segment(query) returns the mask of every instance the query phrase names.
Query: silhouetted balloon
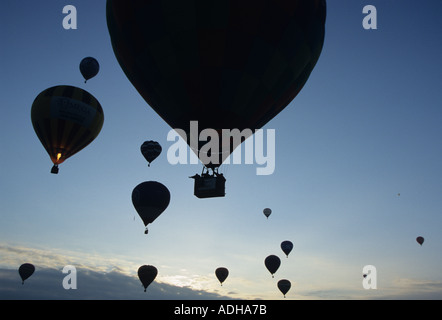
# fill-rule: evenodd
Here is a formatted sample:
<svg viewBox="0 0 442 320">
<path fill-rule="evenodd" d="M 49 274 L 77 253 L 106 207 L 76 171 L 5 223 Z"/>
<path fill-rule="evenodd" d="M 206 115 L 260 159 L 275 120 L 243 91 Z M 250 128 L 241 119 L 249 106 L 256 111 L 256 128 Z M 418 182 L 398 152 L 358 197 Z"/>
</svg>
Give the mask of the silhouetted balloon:
<svg viewBox="0 0 442 320">
<path fill-rule="evenodd" d="M 424 238 L 421 236 L 420 236 L 416 238 L 416 240 L 421 246 L 424 242 Z"/>
<path fill-rule="evenodd" d="M 233 141 L 234 145 L 223 152 L 215 153 L 214 158 L 201 159 L 208 151 L 200 149 L 207 143 L 196 136 L 191 137 L 190 121 L 198 121 L 197 136 L 205 129 L 212 129 L 219 133 L 224 129 L 249 129 L 253 132 L 262 127 L 284 109 L 299 93 L 307 81 L 322 51 L 325 30 L 326 10 L 325 0 L 220 0 L 214 1 L 150 0 L 142 1 L 108 0 L 106 8 L 107 24 L 114 53 L 122 69 L 132 84 L 151 107 L 173 128 L 182 129 L 181 135 L 190 146 L 192 137 L 198 145 L 192 149 L 206 167 L 217 168 L 242 141 Z M 223 135 L 219 134 L 219 146 L 223 145 Z"/>
<path fill-rule="evenodd" d="M 150 167 L 150 163 L 157 158 L 160 154 L 162 150 L 161 146 L 158 142 L 154 141 L 146 141 L 141 145 L 140 149 L 142 154 L 148 162 Z"/>
<path fill-rule="evenodd" d="M 293 248 L 293 243 L 290 241 L 286 240 L 281 243 L 281 247 L 282 251 L 286 254 L 287 258 L 289 254 Z"/>
<path fill-rule="evenodd" d="M 285 297 L 286 293 L 290 290 L 291 286 L 291 282 L 289 280 L 283 279 L 279 281 L 278 281 L 277 285 L 280 291 L 283 293 L 285 299 Z"/>
<path fill-rule="evenodd" d="M 280 259 L 278 256 L 274 255 L 269 255 L 269 256 L 265 258 L 265 265 L 268 270 L 272 275 L 273 278 L 274 276 L 274 274 L 278 269 L 281 263 Z"/>
<path fill-rule="evenodd" d="M 273 211 L 269 208 L 266 208 L 263 210 L 263 214 L 268 218 L 272 212 Z"/>
<path fill-rule="evenodd" d="M 220 267 L 215 270 L 215 272 L 216 276 L 220 282 L 221 284 L 225 281 L 229 274 L 229 272 L 227 268 L 223 267 Z"/>
<path fill-rule="evenodd" d="M 85 90 L 76 87 L 64 85 L 49 88 L 40 93 L 33 102 L 31 112 L 31 118 L 33 127 L 37 135 L 50 157 L 54 165 L 51 171 L 53 173 L 58 173 L 58 165 L 90 144 L 98 135 L 102 128 L 104 120 L 104 116 L 102 108 L 98 100 Z"/>
<path fill-rule="evenodd" d="M 18 271 L 20 276 L 22 280 L 22 284 L 24 284 L 24 281 L 27 279 L 34 273 L 35 269 L 34 265 L 29 263 L 25 263 L 20 266 Z"/>
<path fill-rule="evenodd" d="M 134 189 L 132 193 L 132 201 L 135 208 L 143 222 L 146 228 L 148 223 L 152 223 L 168 206 L 170 201 L 170 193 L 168 189 L 162 184 L 158 182 L 154 181 L 149 181 L 138 184 Z M 147 228 L 146 229 L 145 233 L 147 233 Z"/>
<path fill-rule="evenodd" d="M 94 77 L 98 74 L 99 70 L 99 64 L 97 60 L 95 58 L 91 57 L 87 57 L 81 60 L 80 65 L 79 64 L 80 71 L 85 80 L 85 84 L 88 80 Z"/>
<path fill-rule="evenodd" d="M 138 268 L 138 276 L 144 287 L 144 292 L 146 292 L 147 287 L 153 282 L 156 277 L 158 273 L 158 272 L 157 268 L 151 265 L 144 265 Z"/>
</svg>

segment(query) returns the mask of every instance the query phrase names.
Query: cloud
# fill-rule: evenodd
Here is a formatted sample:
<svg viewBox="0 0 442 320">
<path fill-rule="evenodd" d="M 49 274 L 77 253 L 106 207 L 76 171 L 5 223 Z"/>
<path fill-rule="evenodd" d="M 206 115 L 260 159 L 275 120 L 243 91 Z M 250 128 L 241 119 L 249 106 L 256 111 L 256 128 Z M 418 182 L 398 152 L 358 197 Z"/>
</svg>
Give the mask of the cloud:
<svg viewBox="0 0 442 320">
<path fill-rule="evenodd" d="M 141 263 L 124 259 L 111 258 L 80 252 L 61 250 L 50 248 L 34 248 L 14 245 L 0 244 L 0 255 L 2 259 L 0 267 L 0 299 L 128 299 L 148 299 L 157 300 L 164 299 L 168 300 L 181 299 L 230 299 L 230 298 L 208 290 L 204 290 L 204 286 L 194 287 L 198 280 L 205 279 L 207 284 L 207 278 L 196 275 L 177 277 L 159 274 L 155 280 L 145 292 L 138 277 L 136 272 Z M 62 270 L 65 265 L 72 265 L 76 268 L 77 280 L 77 289 L 63 289 L 63 279 L 70 274 L 63 274 Z M 35 265 L 36 269 L 33 275 L 22 286 L 18 270 L 19 265 L 28 261 Z"/>
<path fill-rule="evenodd" d="M 154 281 L 145 292 L 138 278 L 134 276 L 130 276 L 120 272 L 119 270 L 114 270 L 110 272 L 100 272 L 89 269 L 76 268 L 76 289 L 65 289 L 63 285 L 63 280 L 67 277 L 66 281 L 73 277 L 73 273 L 64 273 L 60 270 L 49 268 L 36 269 L 35 273 L 22 284 L 21 279 L 17 271 L 13 269 L 0 269 L 0 300 L 31 300 L 35 299 L 42 300 L 69 300 L 73 299 L 100 300 L 177 300 L 198 300 L 227 299 L 229 298 L 215 293 L 211 293 L 201 290 L 196 290 L 186 287 L 180 287 Z"/>
</svg>

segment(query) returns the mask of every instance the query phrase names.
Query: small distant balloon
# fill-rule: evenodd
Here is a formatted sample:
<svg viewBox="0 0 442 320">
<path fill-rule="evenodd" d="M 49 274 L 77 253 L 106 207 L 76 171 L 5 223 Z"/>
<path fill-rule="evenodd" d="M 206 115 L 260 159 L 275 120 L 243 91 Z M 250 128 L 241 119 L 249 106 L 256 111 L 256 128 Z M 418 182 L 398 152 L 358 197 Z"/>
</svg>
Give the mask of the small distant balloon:
<svg viewBox="0 0 442 320">
<path fill-rule="evenodd" d="M 215 270 L 215 274 L 217 278 L 220 282 L 221 286 L 224 281 L 225 281 L 229 274 L 229 272 L 227 268 L 223 267 L 220 267 Z"/>
<path fill-rule="evenodd" d="M 88 80 L 94 77 L 98 74 L 99 70 L 99 64 L 97 60 L 95 58 L 91 57 L 86 57 L 81 60 L 79 68 L 81 73 L 85 80 L 85 84 Z"/>
<path fill-rule="evenodd" d="M 293 243 L 291 241 L 287 240 L 281 243 L 281 247 L 282 251 L 286 254 L 287 258 L 289 254 L 292 250 L 293 248 Z"/>
<path fill-rule="evenodd" d="M 418 236 L 416 239 L 417 242 L 422 246 L 422 245 L 424 242 L 424 238 L 422 236 Z"/>
<path fill-rule="evenodd" d="M 274 273 L 278 270 L 281 263 L 280 259 L 278 256 L 274 255 L 268 255 L 270 256 L 266 257 L 264 262 L 266 267 L 271 274 L 272 274 L 272 278 L 274 277 Z"/>
<path fill-rule="evenodd" d="M 24 284 L 24 281 L 27 279 L 34 273 L 35 269 L 34 265 L 29 263 L 25 263 L 20 266 L 18 271 L 20 276 L 22 280 L 22 284 Z"/>
<path fill-rule="evenodd" d="M 140 148 L 141 152 L 144 157 L 148 162 L 148 166 L 150 167 L 150 163 L 154 160 L 160 155 L 162 151 L 162 147 L 161 146 L 158 142 L 154 141 L 145 141 L 141 146 Z"/>
<path fill-rule="evenodd" d="M 158 273 L 158 272 L 157 268 L 151 265 L 144 265 L 138 268 L 138 276 L 144 288 L 144 292 L 146 292 L 147 287 L 153 282 L 156 277 Z"/>
<path fill-rule="evenodd" d="M 281 279 L 283 280 L 278 281 L 277 285 L 280 291 L 283 293 L 285 299 L 285 297 L 286 293 L 290 290 L 291 286 L 291 282 L 290 281 L 286 279 Z"/>
<path fill-rule="evenodd" d="M 273 211 L 269 208 L 265 208 L 263 211 L 264 215 L 268 218 L 272 212 Z"/>
</svg>

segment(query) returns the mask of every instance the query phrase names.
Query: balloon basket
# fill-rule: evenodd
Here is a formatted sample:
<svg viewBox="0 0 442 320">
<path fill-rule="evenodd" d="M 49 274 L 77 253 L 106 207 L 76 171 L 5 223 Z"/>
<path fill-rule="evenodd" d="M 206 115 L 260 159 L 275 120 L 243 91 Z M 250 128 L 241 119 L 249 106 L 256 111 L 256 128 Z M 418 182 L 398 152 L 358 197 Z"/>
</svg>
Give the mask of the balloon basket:
<svg viewBox="0 0 442 320">
<path fill-rule="evenodd" d="M 226 180 L 222 174 L 216 174 L 212 175 L 203 173 L 201 176 L 197 174 L 191 178 L 195 179 L 194 188 L 194 195 L 199 198 L 223 197 L 225 196 L 225 182 Z"/>
<path fill-rule="evenodd" d="M 54 165 L 51 169 L 51 173 L 54 174 L 58 174 L 59 170 L 58 166 L 56 165 Z"/>
</svg>

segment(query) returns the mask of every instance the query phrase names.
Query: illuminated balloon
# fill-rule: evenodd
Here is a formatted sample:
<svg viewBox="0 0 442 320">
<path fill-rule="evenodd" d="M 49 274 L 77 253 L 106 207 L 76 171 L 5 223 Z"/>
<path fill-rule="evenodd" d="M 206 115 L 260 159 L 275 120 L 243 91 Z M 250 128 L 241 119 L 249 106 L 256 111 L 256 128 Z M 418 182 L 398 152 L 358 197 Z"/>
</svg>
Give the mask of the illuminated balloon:
<svg viewBox="0 0 442 320">
<path fill-rule="evenodd" d="M 421 236 L 420 236 L 416 238 L 416 240 L 422 247 L 422 245 L 424 242 L 424 238 Z"/>
<path fill-rule="evenodd" d="M 281 243 L 281 247 L 282 251 L 286 254 L 287 258 L 289 254 L 292 250 L 293 248 L 293 243 L 290 241 L 286 240 Z"/>
<path fill-rule="evenodd" d="M 24 281 L 27 279 L 34 273 L 35 269 L 34 265 L 29 263 L 25 263 L 21 265 L 18 270 L 20 276 L 22 280 L 22 284 L 24 284 Z"/>
<path fill-rule="evenodd" d="M 98 100 L 85 90 L 76 87 L 64 85 L 49 88 L 40 93 L 33 102 L 31 112 L 31 118 L 33 127 L 39 139 L 49 155 L 54 165 L 50 173 L 58 173 L 58 165 L 90 144 L 98 135 L 102 128 L 104 120 L 104 116 L 102 108 Z"/>
<path fill-rule="evenodd" d="M 307 81 L 320 56 L 324 40 L 326 13 L 326 0 L 197 0 L 193 1 L 173 0 L 147 0 L 143 1 L 107 0 L 106 11 L 107 24 L 114 53 L 121 67 L 129 80 L 154 111 L 174 129 L 181 129 L 180 133 L 207 168 L 217 168 L 241 142 L 276 116 L 296 97 Z M 213 149 L 205 149 L 207 141 L 199 141 L 200 133 L 206 129 L 212 129 L 219 135 L 213 141 Z M 244 132 L 244 136 L 231 144 L 228 131 L 235 129 Z M 190 121 L 197 121 L 197 129 L 192 133 Z M 222 135 L 222 129 L 229 129 Z"/>
<path fill-rule="evenodd" d="M 268 218 L 272 212 L 273 211 L 269 208 L 266 208 L 263 210 L 263 214 Z"/>
<path fill-rule="evenodd" d="M 87 57 L 81 60 L 80 65 L 79 64 L 80 71 L 85 80 L 85 84 L 88 80 L 94 77 L 98 74 L 99 70 L 99 64 L 97 60 L 95 58 L 91 57 Z"/>
<path fill-rule="evenodd" d="M 148 162 L 150 167 L 150 163 L 157 158 L 160 154 L 162 150 L 161 146 L 158 142 L 154 141 L 146 141 L 141 145 L 140 149 L 142 154 Z"/>
<path fill-rule="evenodd" d="M 138 268 L 138 276 L 144 288 L 144 292 L 146 292 L 147 287 L 153 282 L 156 277 L 158 273 L 158 272 L 157 268 L 151 265 L 144 265 Z"/>
<path fill-rule="evenodd" d="M 224 281 L 225 281 L 229 274 L 229 272 L 227 268 L 223 267 L 220 267 L 216 269 L 215 272 L 217 278 L 220 282 L 221 286 Z"/>
<path fill-rule="evenodd" d="M 278 256 L 274 255 L 269 255 L 265 260 L 265 265 L 268 270 L 272 275 L 272 279 L 274 277 L 274 273 L 278 270 L 281 263 L 280 259 Z"/>
<path fill-rule="evenodd" d="M 279 281 L 278 281 L 277 285 L 280 291 L 283 293 L 285 299 L 285 297 L 286 293 L 290 290 L 291 286 L 291 282 L 289 280 L 283 279 Z"/>
<path fill-rule="evenodd" d="M 152 222 L 168 207 L 170 200 L 170 193 L 168 189 L 162 184 L 158 182 L 154 181 L 149 181 L 138 184 L 134 189 L 132 193 L 132 201 L 135 208 L 143 222 L 146 227 L 145 233 L 147 234 L 147 225 Z"/>
</svg>

